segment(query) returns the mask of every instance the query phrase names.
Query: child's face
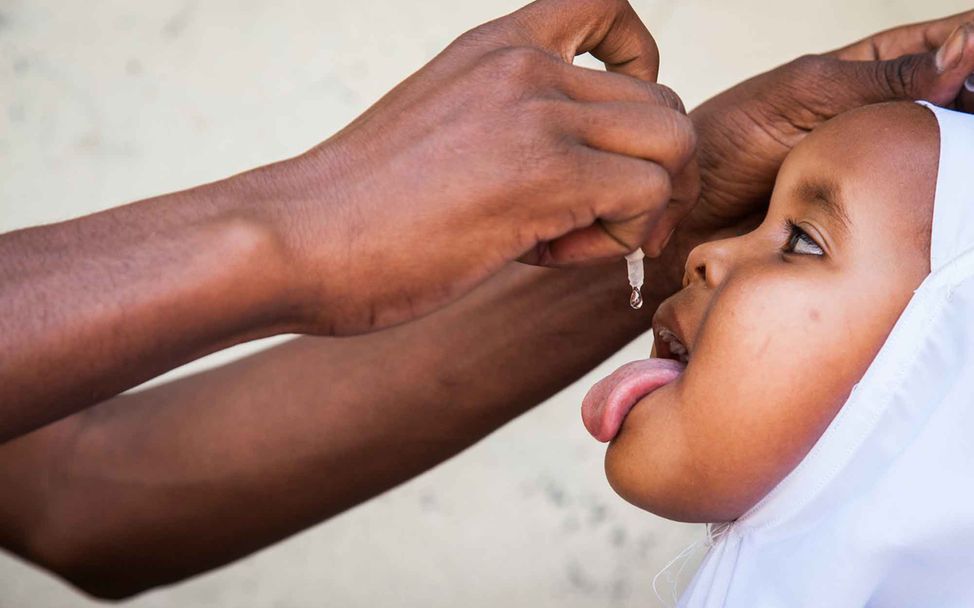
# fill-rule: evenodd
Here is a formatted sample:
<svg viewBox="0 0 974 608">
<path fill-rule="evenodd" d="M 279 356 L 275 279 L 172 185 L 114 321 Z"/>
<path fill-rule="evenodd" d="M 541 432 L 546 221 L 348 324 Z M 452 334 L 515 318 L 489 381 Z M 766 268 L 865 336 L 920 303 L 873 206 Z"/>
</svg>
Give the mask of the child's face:
<svg viewBox="0 0 974 608">
<path fill-rule="evenodd" d="M 808 452 L 869 366 L 917 286 L 929 272 L 929 233 L 939 151 L 939 136 L 935 116 L 917 104 L 899 103 L 864 108 L 844 115 L 819 128 L 789 154 L 778 176 L 766 219 L 755 231 L 739 237 L 707 243 L 693 250 L 686 263 L 684 288 L 661 305 L 653 320 L 656 356 L 676 358 L 669 343 L 672 335 L 689 350 L 689 365 L 679 378 L 646 396 L 632 409 L 606 456 L 606 473 L 617 492 L 632 503 L 666 517 L 690 521 L 723 521 L 737 518 L 776 485 Z"/>
</svg>

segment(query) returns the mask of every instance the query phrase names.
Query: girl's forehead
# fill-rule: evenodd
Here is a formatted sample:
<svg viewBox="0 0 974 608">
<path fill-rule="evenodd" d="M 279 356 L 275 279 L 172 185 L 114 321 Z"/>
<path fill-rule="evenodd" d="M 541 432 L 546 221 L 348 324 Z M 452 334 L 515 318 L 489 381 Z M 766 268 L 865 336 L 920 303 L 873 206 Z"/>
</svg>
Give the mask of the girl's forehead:
<svg viewBox="0 0 974 608">
<path fill-rule="evenodd" d="M 898 217 L 911 221 L 932 217 L 939 156 L 939 131 L 936 119 L 930 111 L 914 103 L 899 102 L 869 106 L 841 115 L 815 130 L 792 151 L 782 168 L 776 190 L 781 187 L 787 203 L 811 203 L 847 227 L 866 221 L 870 223 Z"/>
</svg>

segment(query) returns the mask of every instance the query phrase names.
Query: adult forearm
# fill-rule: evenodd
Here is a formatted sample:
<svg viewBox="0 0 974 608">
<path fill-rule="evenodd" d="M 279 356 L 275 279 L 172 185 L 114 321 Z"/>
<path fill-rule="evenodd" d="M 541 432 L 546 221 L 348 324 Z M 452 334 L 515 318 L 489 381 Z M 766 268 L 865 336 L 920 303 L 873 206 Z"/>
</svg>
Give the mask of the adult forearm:
<svg viewBox="0 0 974 608">
<path fill-rule="evenodd" d="M 0 384 L 0 442 L 95 403 L 191 359 L 241 341 L 287 329 L 286 266 L 280 242 L 264 213 L 259 171 L 214 184 L 125 206 L 79 219 L 0 235 Z"/>
<path fill-rule="evenodd" d="M 215 184 L 62 224 L 26 230 L 0 238 L 0 441 L 96 402 L 189 359 L 241 340 L 290 328 L 318 335 L 353 335 L 405 323 L 452 303 L 515 259 L 560 266 L 617 258 L 640 247 L 655 256 L 697 195 L 697 179 L 691 162 L 696 137 L 676 95 L 654 82 L 659 62 L 655 41 L 626 2 L 577 3 L 573 0 L 543 0 L 468 32 L 334 136 L 296 159 Z M 571 66 L 571 58 L 587 51 L 604 60 L 613 74 Z M 268 213 L 274 216 L 277 232 L 262 222 Z"/>
<path fill-rule="evenodd" d="M 13 442 L 0 451 L 0 483 L 23 490 L 0 501 L 3 544 L 66 577 L 94 594 L 124 596 L 221 565 L 349 508 L 443 461 L 559 390 L 646 329 L 659 299 L 675 288 L 678 273 L 650 261 L 648 303 L 640 312 L 630 310 L 623 264 L 570 272 L 513 266 L 454 305 L 409 325 L 355 338 L 303 338 L 217 369 L 132 395 L 123 396 Z"/>
</svg>

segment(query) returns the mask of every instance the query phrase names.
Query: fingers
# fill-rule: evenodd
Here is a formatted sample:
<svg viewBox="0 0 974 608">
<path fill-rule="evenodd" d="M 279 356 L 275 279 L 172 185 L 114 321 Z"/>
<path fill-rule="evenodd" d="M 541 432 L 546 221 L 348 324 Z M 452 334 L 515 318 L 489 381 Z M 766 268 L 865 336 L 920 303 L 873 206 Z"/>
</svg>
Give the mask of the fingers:
<svg viewBox="0 0 974 608">
<path fill-rule="evenodd" d="M 587 102 L 624 101 L 649 103 L 673 109 L 685 114 L 684 104 L 677 94 L 667 86 L 634 78 L 620 74 L 564 64 L 560 78 L 560 84 L 562 91 L 573 100 Z"/>
<path fill-rule="evenodd" d="M 974 70 L 974 24 L 964 24 L 955 30 L 937 50 L 917 53 L 879 61 L 846 61 L 824 56 L 807 56 L 789 64 L 792 71 L 790 86 L 821 90 L 821 98 L 828 101 L 835 113 L 866 104 L 888 101 L 924 99 L 939 105 L 952 105 L 963 89 L 964 83 Z"/>
<path fill-rule="evenodd" d="M 626 0 L 538 0 L 516 12 L 473 31 L 464 44 L 537 50 L 552 63 L 519 51 L 520 60 L 544 64 L 545 69 L 528 80 L 545 113 L 556 103 L 555 136 L 572 147 L 570 164 L 575 171 L 553 191 L 548 205 L 558 217 L 557 225 L 571 225 L 567 233 L 559 229 L 538 232 L 563 236 L 541 243 L 521 257 L 522 261 L 552 265 L 573 265 L 620 257 L 643 245 L 650 255 L 655 255 L 696 197 L 696 172 L 686 168 L 696 146 L 693 130 L 679 97 L 666 87 L 655 84 L 659 58 L 655 41 Z M 588 51 L 606 64 L 608 73 L 571 66 L 574 56 Z M 675 188 L 686 200 L 671 202 Z M 530 72 L 523 66 L 513 73 L 520 75 Z"/>
<path fill-rule="evenodd" d="M 699 192 L 699 182 L 695 162 L 690 162 L 674 178 L 666 169 L 654 162 L 591 149 L 585 161 L 585 175 L 580 176 L 576 201 L 587 210 L 574 212 L 596 220 L 546 244 L 543 249 L 535 252 L 534 262 L 552 266 L 564 266 L 591 263 L 620 258 L 641 246 L 651 258 L 659 255 L 675 228 L 696 202 Z"/>
<path fill-rule="evenodd" d="M 921 33 L 925 50 L 933 50 L 943 44 L 951 33 L 959 27 L 974 20 L 974 9 L 940 19 L 914 25 Z M 896 52 L 900 50 L 896 45 L 890 44 L 890 52 Z M 882 59 L 888 59 L 896 55 L 878 57 Z M 899 54 L 905 54 L 908 50 L 904 50 Z M 912 52 L 919 52 L 919 50 L 912 50 Z"/>
<path fill-rule="evenodd" d="M 618 259 L 644 244 L 653 227 L 666 207 L 672 193 L 672 186 L 669 174 L 656 163 L 638 159 L 592 150 L 585 162 L 585 175 L 580 181 L 576 199 L 579 204 L 587 208 L 585 213 L 596 220 L 548 243 L 542 263 L 551 266 L 564 266 L 594 263 L 611 259 Z"/>
<path fill-rule="evenodd" d="M 575 231 L 546 244 L 544 255 L 539 264 L 551 267 L 561 267 L 580 266 L 596 264 L 620 258 L 631 252 L 619 238 L 609 232 L 602 223 L 597 223 L 585 228 Z M 634 240 L 640 229 L 645 229 L 648 225 L 644 222 L 634 222 L 629 226 L 634 229 L 634 234 L 629 236 Z"/>
<path fill-rule="evenodd" d="M 657 220 L 651 227 L 649 232 L 644 241 L 643 250 L 650 257 L 658 257 L 666 246 L 679 224 L 690 212 L 697 203 L 700 195 L 700 180 L 698 163 L 695 154 L 686 165 L 683 170 L 671 179 L 672 191 L 670 199 Z"/>
<path fill-rule="evenodd" d="M 567 125 L 590 147 L 604 151 L 651 161 L 660 165 L 671 175 L 676 175 L 684 168 L 694 151 L 696 140 L 692 123 L 686 115 L 671 108 L 636 102 L 610 101 L 597 103 L 575 104 L 565 108 Z"/>
<path fill-rule="evenodd" d="M 659 255 L 679 221 L 688 213 L 696 201 L 699 190 L 699 177 L 694 157 L 696 138 L 692 123 L 686 115 L 670 108 L 631 102 L 604 102 L 580 105 L 576 110 L 576 131 L 586 146 L 621 157 L 614 159 L 613 170 L 628 169 L 637 175 L 652 172 L 652 179 L 644 178 L 639 183 L 627 187 L 620 198 L 605 201 L 597 211 L 603 231 L 630 249 L 622 254 L 641 246 L 651 258 Z M 665 184 L 660 180 L 657 168 L 661 168 L 667 175 Z M 586 243 L 594 242 L 599 234 L 586 234 Z"/>
<path fill-rule="evenodd" d="M 530 57 L 537 64 L 536 69 L 532 70 L 531 78 L 534 84 L 551 88 L 575 101 L 587 102 L 620 101 L 643 102 L 668 107 L 686 113 L 682 99 L 671 89 L 665 85 L 638 79 L 626 75 L 578 66 L 563 62 L 542 51 L 526 47 L 516 49 L 525 57 Z"/>
<path fill-rule="evenodd" d="M 955 100 L 959 106 L 969 105 L 970 91 L 965 90 L 965 84 L 974 72 L 974 23 L 966 22 L 955 28 L 934 54 L 934 70 L 925 70 L 929 74 L 927 83 L 923 78 L 918 79 L 923 90 L 917 91 L 917 96 L 940 105 L 954 105 Z"/>
<path fill-rule="evenodd" d="M 605 63 L 608 70 L 651 82 L 657 80 L 659 57 L 657 45 L 646 27 L 626 0 L 538 0 L 509 16 L 525 31 L 527 42 L 554 53 L 570 64 L 575 55 L 589 52 Z"/>
<path fill-rule="evenodd" d="M 967 11 L 944 18 L 901 26 L 884 31 L 831 52 L 827 55 L 846 60 L 870 61 L 894 59 L 903 55 L 921 53 L 937 49 L 957 27 L 974 20 L 974 11 Z"/>
<path fill-rule="evenodd" d="M 832 52 L 830 56 L 838 59 L 874 63 L 874 72 L 881 75 L 873 80 L 890 92 L 896 93 L 898 98 L 922 99 L 968 112 L 974 111 L 974 82 L 971 78 L 974 66 L 974 11 L 965 11 L 945 18 L 893 28 Z"/>
<path fill-rule="evenodd" d="M 937 50 L 876 62 L 874 66 L 874 72 L 880 88 L 885 89 L 895 97 L 907 99 L 924 99 L 939 105 L 951 105 L 963 89 L 964 83 L 974 70 L 974 25 L 966 23 L 954 29 Z"/>
<path fill-rule="evenodd" d="M 692 123 L 681 111 L 662 106 L 632 101 L 609 101 L 594 103 L 573 103 L 565 110 L 572 113 L 566 120 L 584 145 L 593 150 L 587 167 L 590 174 L 583 184 L 590 184 L 591 190 L 582 192 L 582 200 L 590 200 L 597 222 L 550 243 L 547 251 L 549 264 L 561 265 L 620 257 L 641 246 L 651 258 L 659 255 L 676 226 L 696 202 L 699 186 L 696 164 L 690 162 L 694 155 L 696 139 Z"/>
</svg>

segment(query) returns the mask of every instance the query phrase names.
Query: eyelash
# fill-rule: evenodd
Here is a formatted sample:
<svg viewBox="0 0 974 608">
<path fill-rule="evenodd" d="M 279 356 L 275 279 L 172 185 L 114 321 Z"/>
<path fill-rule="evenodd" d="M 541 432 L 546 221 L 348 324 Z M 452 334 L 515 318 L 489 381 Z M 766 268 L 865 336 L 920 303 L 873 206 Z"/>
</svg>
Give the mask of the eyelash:
<svg viewBox="0 0 974 608">
<path fill-rule="evenodd" d="M 807 255 L 820 256 L 824 255 L 824 251 L 820 245 L 801 228 L 796 224 L 790 220 L 786 220 L 785 226 L 789 236 L 782 250 L 783 252 L 798 255 Z M 814 250 L 813 252 L 803 251 L 795 251 L 799 243 Z"/>
</svg>

